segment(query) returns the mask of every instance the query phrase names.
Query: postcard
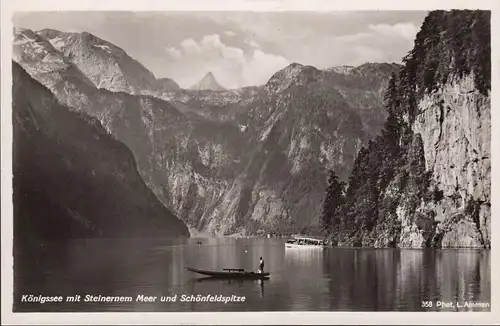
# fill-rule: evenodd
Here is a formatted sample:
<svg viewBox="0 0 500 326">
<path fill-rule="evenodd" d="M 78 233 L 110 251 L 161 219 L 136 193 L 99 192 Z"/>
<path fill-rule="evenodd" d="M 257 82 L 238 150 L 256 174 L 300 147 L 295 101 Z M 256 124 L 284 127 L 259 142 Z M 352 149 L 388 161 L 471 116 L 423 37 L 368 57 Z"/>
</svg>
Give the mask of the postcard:
<svg viewBox="0 0 500 326">
<path fill-rule="evenodd" d="M 155 1 L 88 3 L 10 1 L 2 6 L 2 273 L 2 321 L 8 323 L 92 323 L 288 324 L 441 323 L 492 323 L 500 319 L 494 305 L 493 213 L 495 209 L 492 159 L 499 147 L 492 127 L 498 72 L 498 45 L 494 37 L 496 11 L 492 1 L 467 6 L 463 2 L 423 3 L 406 8 L 400 3 L 262 1 L 159 3 Z"/>
</svg>

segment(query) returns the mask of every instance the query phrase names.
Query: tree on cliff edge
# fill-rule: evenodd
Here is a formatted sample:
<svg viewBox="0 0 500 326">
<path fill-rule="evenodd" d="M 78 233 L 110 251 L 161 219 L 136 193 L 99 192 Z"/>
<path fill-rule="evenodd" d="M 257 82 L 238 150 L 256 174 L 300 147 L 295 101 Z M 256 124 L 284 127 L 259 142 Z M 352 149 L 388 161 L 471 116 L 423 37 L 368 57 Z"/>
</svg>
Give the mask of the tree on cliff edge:
<svg viewBox="0 0 500 326">
<path fill-rule="evenodd" d="M 334 171 L 330 170 L 329 173 L 328 186 L 326 190 L 325 199 L 323 203 L 321 221 L 322 225 L 322 229 L 325 235 L 332 234 L 336 234 L 340 230 L 342 218 L 341 214 L 344 201 L 345 182 L 341 181 L 335 173 Z"/>
</svg>

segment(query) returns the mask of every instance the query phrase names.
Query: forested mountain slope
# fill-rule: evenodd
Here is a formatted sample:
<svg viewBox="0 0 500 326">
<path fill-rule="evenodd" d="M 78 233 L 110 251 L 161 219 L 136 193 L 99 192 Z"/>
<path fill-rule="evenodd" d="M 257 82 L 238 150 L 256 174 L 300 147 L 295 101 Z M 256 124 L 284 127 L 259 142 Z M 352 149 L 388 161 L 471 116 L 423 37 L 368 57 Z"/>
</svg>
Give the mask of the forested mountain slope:
<svg viewBox="0 0 500 326">
<path fill-rule="evenodd" d="M 14 132 L 13 155 L 14 221 L 15 241 L 25 246 L 31 244 L 40 247 L 46 239 L 63 239 L 93 237 L 112 237 L 116 238 L 145 237 L 184 237 L 189 236 L 186 226 L 161 204 L 139 175 L 133 155 L 127 147 L 114 139 L 102 128 L 97 120 L 83 113 L 72 112 L 66 107 L 62 106 L 51 92 L 32 78 L 17 64 L 13 62 L 13 128 Z"/>
<path fill-rule="evenodd" d="M 330 173 L 330 180 L 323 207 L 322 221 L 324 229 L 334 243 L 345 246 L 452 247 L 490 247 L 491 235 L 490 227 L 491 217 L 491 151 L 490 147 L 491 127 L 491 101 L 490 13 L 485 11 L 432 11 L 426 18 L 416 38 L 414 47 L 404 59 L 400 71 L 392 77 L 386 93 L 388 117 L 381 134 L 359 151 L 347 184 L 343 184 L 334 173 Z"/>
</svg>

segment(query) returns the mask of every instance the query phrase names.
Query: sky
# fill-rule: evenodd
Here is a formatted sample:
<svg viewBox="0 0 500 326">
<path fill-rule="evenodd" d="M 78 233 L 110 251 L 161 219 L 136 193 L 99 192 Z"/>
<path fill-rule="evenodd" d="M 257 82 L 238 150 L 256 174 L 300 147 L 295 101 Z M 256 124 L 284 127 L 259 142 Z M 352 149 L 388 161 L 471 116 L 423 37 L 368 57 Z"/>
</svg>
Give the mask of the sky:
<svg viewBox="0 0 500 326">
<path fill-rule="evenodd" d="M 414 39 L 427 13 L 423 11 L 348 11 L 314 12 L 98 12 L 30 12 L 16 13 L 13 18 L 14 26 L 37 30 L 48 28 L 69 32 L 89 32 L 120 47 L 154 73 L 157 78 L 164 77 L 173 78 L 182 88 L 188 88 L 200 80 L 210 71 L 224 88 L 231 88 L 265 84 L 274 73 L 293 62 L 314 66 L 320 69 L 343 65 L 358 65 L 368 62 L 399 62 L 413 46 Z"/>
</svg>

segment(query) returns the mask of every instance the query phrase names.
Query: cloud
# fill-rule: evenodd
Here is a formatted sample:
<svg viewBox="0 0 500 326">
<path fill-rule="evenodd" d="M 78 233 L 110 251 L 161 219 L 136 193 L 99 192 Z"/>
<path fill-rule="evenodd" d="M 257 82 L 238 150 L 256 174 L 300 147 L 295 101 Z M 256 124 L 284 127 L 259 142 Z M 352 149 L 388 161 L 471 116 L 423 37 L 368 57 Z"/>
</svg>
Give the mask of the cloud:
<svg viewBox="0 0 500 326">
<path fill-rule="evenodd" d="M 255 40 L 245 40 L 245 43 L 252 47 L 253 48 L 259 49 L 262 48 Z"/>
<path fill-rule="evenodd" d="M 386 61 L 385 58 L 384 53 L 378 49 L 367 46 L 359 45 L 353 48 L 354 55 L 353 58 L 355 58 L 357 62 L 355 63 L 358 64 L 368 62 L 381 62 Z"/>
<path fill-rule="evenodd" d="M 251 58 L 247 61 L 243 71 L 243 78 L 244 84 L 249 85 L 263 84 L 268 81 L 271 76 L 276 72 L 284 68 L 290 64 L 288 60 L 281 56 L 266 53 L 261 50 L 254 50 Z"/>
<path fill-rule="evenodd" d="M 290 62 L 282 56 L 265 52 L 261 49 L 251 49 L 246 52 L 242 48 L 225 44 L 221 39 L 220 34 L 209 34 L 203 36 L 198 42 L 192 39 L 186 39 L 181 42 L 179 46 L 186 52 L 186 57 L 182 57 L 185 68 L 182 76 L 179 77 L 173 76 L 179 83 L 183 87 L 188 87 L 195 83 L 207 73 L 212 72 L 221 85 L 227 88 L 235 88 L 253 85 L 265 84 L 272 75 L 277 71 L 287 66 Z M 171 55 L 175 55 L 175 50 L 171 50 Z M 254 46 L 259 46 L 255 41 Z"/>
<path fill-rule="evenodd" d="M 229 37 L 233 37 L 237 35 L 234 31 L 228 30 L 223 32 L 225 33 L 224 34 Z"/>
<path fill-rule="evenodd" d="M 291 45 L 287 48 L 287 53 L 291 54 L 289 60 L 313 65 L 319 68 L 324 68 L 339 65 L 358 65 L 368 62 L 401 62 L 402 58 L 412 46 L 418 29 L 412 22 L 399 22 L 394 24 L 387 24 L 383 23 L 375 24 L 366 24 L 364 29 L 353 33 L 334 36 L 316 35 L 299 44 Z M 294 46 L 296 51 L 292 52 Z"/>
<path fill-rule="evenodd" d="M 171 57 L 175 60 L 179 60 L 181 57 L 181 51 L 174 47 L 169 47 L 171 48 L 167 48 L 166 51 L 170 56 Z"/>
<path fill-rule="evenodd" d="M 385 24 L 375 24 L 377 25 L 370 24 L 369 29 L 377 33 L 383 34 L 389 36 L 399 36 L 404 38 L 413 40 L 418 32 L 418 28 L 412 23 L 408 22 L 409 23 L 398 23 L 393 25 Z"/>
<path fill-rule="evenodd" d="M 219 34 L 210 34 L 212 35 L 207 35 L 203 36 L 200 45 L 205 48 L 210 48 L 219 49 L 225 47 L 225 46 L 222 42 Z"/>
<path fill-rule="evenodd" d="M 412 23 L 408 22 L 409 23 L 398 23 L 393 25 L 385 24 L 372 24 L 368 25 L 368 31 L 365 31 L 353 34 L 349 34 L 336 37 L 336 41 L 337 40 L 350 43 L 361 42 L 366 42 L 372 40 L 380 41 L 381 39 L 385 39 L 387 41 L 398 42 L 397 38 L 413 41 L 419 29 Z"/>
<path fill-rule="evenodd" d="M 360 32 L 360 33 L 344 35 L 335 38 L 336 40 L 349 43 L 362 41 L 372 36 L 372 33 L 363 32 Z"/>
<path fill-rule="evenodd" d="M 184 50 L 185 52 L 189 54 L 193 54 L 200 53 L 201 51 L 201 50 L 197 43 L 192 38 L 188 38 L 183 40 L 180 45 Z"/>
<path fill-rule="evenodd" d="M 233 47 L 224 47 L 221 52 L 224 59 L 230 60 L 234 60 L 239 62 L 243 62 L 244 56 L 244 52 L 242 49 Z"/>
</svg>

